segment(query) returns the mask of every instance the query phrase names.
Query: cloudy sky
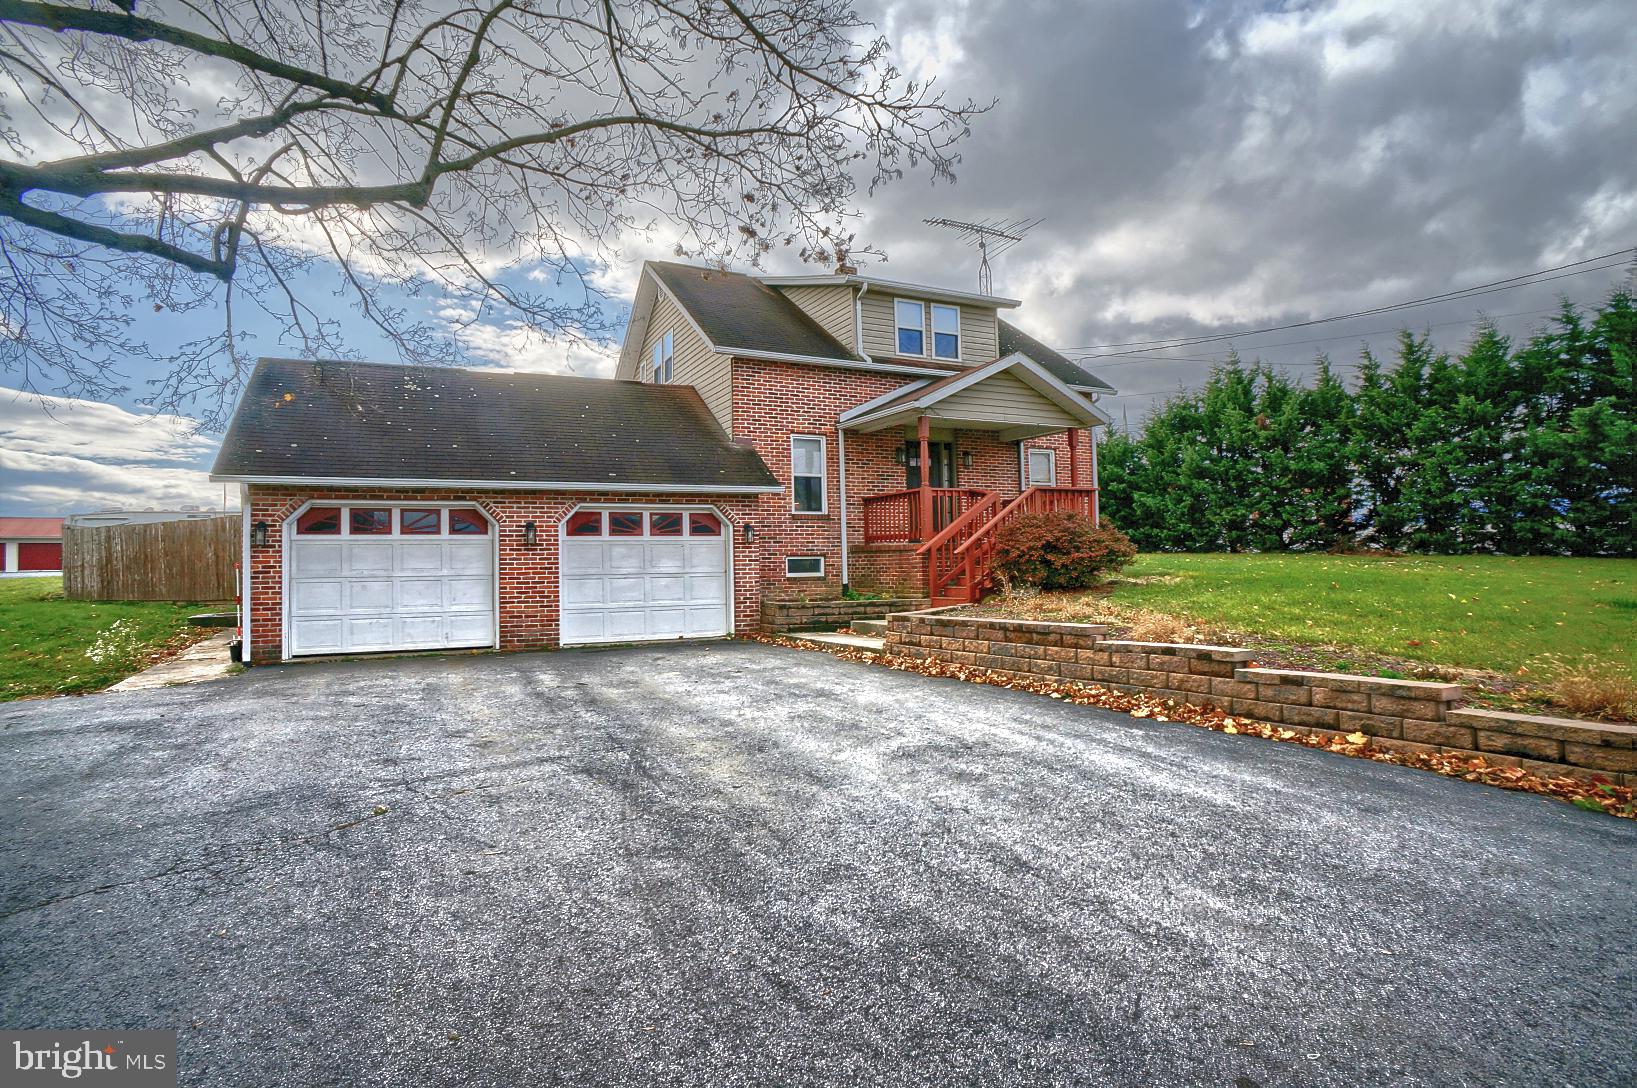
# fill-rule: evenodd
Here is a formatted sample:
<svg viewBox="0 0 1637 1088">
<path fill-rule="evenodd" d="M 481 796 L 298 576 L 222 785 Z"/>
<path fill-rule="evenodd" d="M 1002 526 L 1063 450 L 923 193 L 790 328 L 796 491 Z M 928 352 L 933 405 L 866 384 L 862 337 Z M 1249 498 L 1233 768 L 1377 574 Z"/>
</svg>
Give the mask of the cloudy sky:
<svg viewBox="0 0 1637 1088">
<path fill-rule="evenodd" d="M 912 75 L 936 75 L 951 97 L 998 98 L 998 107 L 976 121 L 954 187 L 911 178 L 859 202 L 858 236 L 889 256 L 867 271 L 897 279 L 975 286 L 976 262 L 954 237 L 921 224 L 923 216 L 1042 218 L 1041 226 L 996 264 L 996 292 L 1024 300 L 1016 320 L 1046 341 L 1078 356 L 1122 391 L 1113 413 L 1135 425 L 1156 397 L 1199 380 L 1230 347 L 1303 374 L 1322 350 L 1348 373 L 1362 341 L 1386 348 L 1398 328 L 1430 329 L 1442 346 L 1458 350 L 1480 313 L 1522 335 L 1554 308 L 1559 293 L 1592 304 L 1629 273 L 1626 263 L 1469 299 L 1292 331 L 1239 336 L 1207 345 L 1123 355 L 1131 342 L 1258 329 L 1346 313 L 1487 283 L 1637 245 L 1637 25 L 1629 0 L 1370 0 L 1311 4 L 973 0 L 866 3 Z M 204 479 L 215 440 L 134 409 L 144 375 L 133 375 L 133 397 L 116 405 L 43 402 L 0 389 L 0 513 L 55 513 L 111 505 L 220 505 L 222 490 Z M 499 320 L 472 323 L 461 336 L 475 365 L 608 373 L 613 352 L 533 340 Z M 629 239 L 629 264 L 603 270 L 617 305 L 643 255 L 664 255 L 664 239 Z M 448 323 L 471 316 L 431 306 Z M 357 347 L 368 354 L 374 342 L 360 329 Z"/>
</svg>

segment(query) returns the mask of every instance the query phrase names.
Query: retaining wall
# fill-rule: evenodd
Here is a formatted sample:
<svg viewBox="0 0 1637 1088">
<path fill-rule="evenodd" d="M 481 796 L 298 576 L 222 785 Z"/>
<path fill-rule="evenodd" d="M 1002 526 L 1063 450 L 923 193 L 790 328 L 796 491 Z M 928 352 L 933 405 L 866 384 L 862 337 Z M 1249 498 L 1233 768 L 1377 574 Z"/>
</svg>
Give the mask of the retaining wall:
<svg viewBox="0 0 1637 1088">
<path fill-rule="evenodd" d="M 930 602 L 925 598 L 901 598 L 862 600 L 836 598 L 807 601 L 795 600 L 764 600 L 761 605 L 762 630 L 775 633 L 795 630 L 845 627 L 857 619 L 875 618 L 907 609 L 925 608 Z"/>
<path fill-rule="evenodd" d="M 1541 774 L 1604 778 L 1618 785 L 1637 785 L 1637 724 L 1599 723 L 1460 707 L 1466 695 L 1459 684 L 1253 667 L 1255 651 L 1233 647 L 1112 640 L 1102 625 L 999 619 L 933 611 L 889 615 L 886 652 L 1033 678 L 1093 683 L 1115 690 L 1219 708 L 1228 713 L 1307 732 L 1365 733 L 1381 746 L 1484 756 L 1491 763 L 1522 767 Z"/>
</svg>

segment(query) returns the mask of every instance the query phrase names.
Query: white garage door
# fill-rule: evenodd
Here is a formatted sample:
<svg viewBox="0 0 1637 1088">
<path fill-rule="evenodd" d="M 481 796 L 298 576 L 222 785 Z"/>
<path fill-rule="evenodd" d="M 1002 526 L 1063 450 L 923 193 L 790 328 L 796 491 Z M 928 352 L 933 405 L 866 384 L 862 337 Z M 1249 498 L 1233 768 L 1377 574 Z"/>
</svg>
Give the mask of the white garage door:
<svg viewBox="0 0 1637 1088">
<path fill-rule="evenodd" d="M 289 656 L 493 646 L 495 641 L 495 604 L 493 538 L 488 520 L 474 508 L 311 507 L 293 522 L 287 573 Z"/>
<path fill-rule="evenodd" d="M 561 530 L 561 641 L 564 645 L 721 636 L 729 632 L 727 558 L 723 521 L 713 512 L 662 507 L 642 510 L 580 510 L 568 517 Z"/>
</svg>

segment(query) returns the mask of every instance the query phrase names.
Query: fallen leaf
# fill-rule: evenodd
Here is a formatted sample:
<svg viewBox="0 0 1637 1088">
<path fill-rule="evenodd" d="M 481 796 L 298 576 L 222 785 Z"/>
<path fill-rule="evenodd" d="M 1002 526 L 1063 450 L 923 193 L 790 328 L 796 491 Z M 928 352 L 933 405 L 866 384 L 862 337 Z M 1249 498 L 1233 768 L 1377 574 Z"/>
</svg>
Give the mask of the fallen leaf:
<svg viewBox="0 0 1637 1088">
<path fill-rule="evenodd" d="M 1368 738 L 1364 733 L 1355 731 L 1346 735 L 1346 739 L 1348 743 L 1355 745 L 1361 745 L 1367 742 Z"/>
</svg>

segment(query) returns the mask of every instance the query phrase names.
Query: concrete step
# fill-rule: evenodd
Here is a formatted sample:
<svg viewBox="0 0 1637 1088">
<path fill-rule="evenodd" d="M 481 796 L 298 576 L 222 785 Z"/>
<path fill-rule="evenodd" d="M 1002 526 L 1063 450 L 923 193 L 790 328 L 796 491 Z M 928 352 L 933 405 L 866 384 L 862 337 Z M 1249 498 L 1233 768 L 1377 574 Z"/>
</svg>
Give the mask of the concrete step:
<svg viewBox="0 0 1637 1088">
<path fill-rule="evenodd" d="M 866 636 L 824 632 L 812 632 L 808 633 L 793 633 L 785 636 L 794 640 L 818 644 L 881 652 L 884 648 L 884 639 Z"/>
<path fill-rule="evenodd" d="M 887 633 L 887 622 L 885 618 L 878 619 L 861 619 L 853 620 L 850 625 L 855 634 L 884 638 Z"/>
</svg>

